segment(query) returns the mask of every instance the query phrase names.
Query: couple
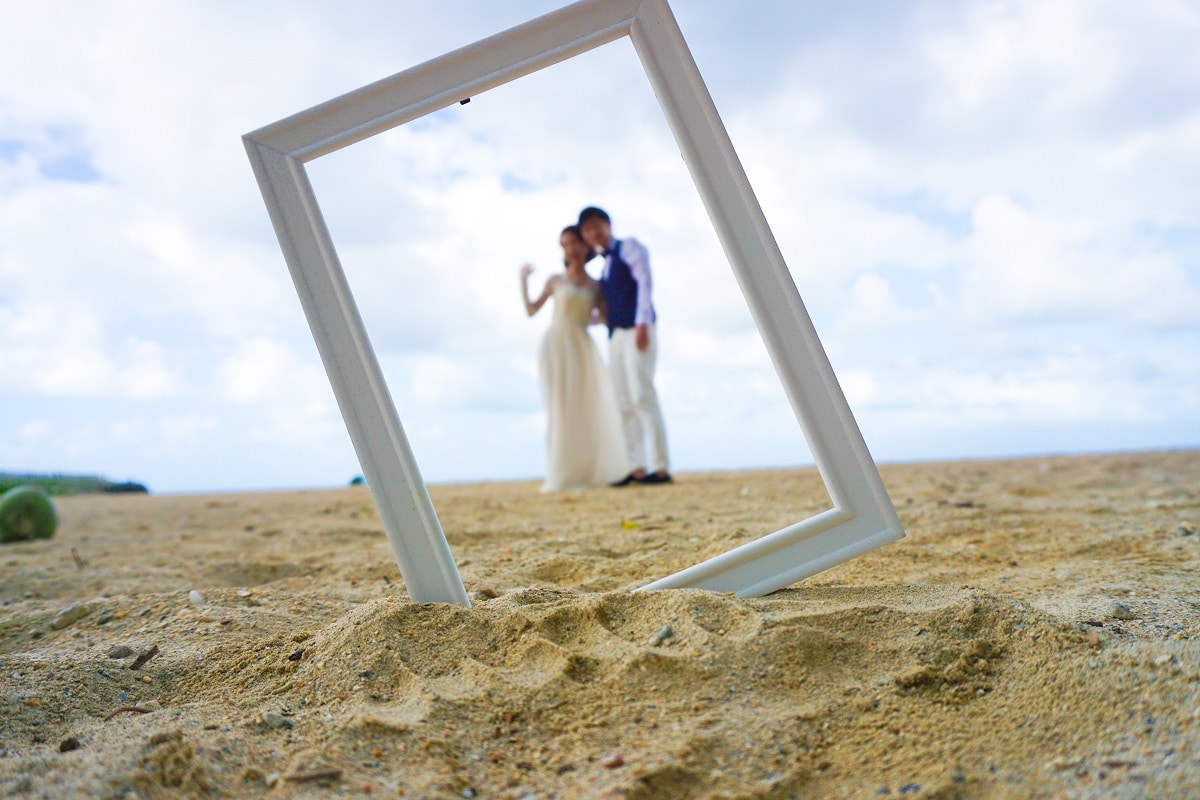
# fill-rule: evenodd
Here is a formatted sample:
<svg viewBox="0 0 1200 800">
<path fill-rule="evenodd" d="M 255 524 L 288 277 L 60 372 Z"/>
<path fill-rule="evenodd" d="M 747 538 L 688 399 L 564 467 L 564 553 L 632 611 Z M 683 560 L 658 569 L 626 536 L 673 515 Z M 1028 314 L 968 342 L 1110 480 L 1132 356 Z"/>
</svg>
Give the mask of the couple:
<svg viewBox="0 0 1200 800">
<path fill-rule="evenodd" d="M 554 300 L 553 320 L 541 343 L 539 355 L 540 382 L 548 416 L 547 471 L 542 491 L 589 486 L 670 483 L 664 426 L 653 379 L 656 356 L 655 312 L 651 300 L 651 278 L 647 250 L 634 239 L 613 239 L 609 215 L 600 208 L 589 207 L 580 212 L 578 224 L 566 227 L 560 236 L 566 270 L 549 278 L 540 296 L 530 301 L 527 279 L 534 268 L 526 263 L 520 271 L 525 310 L 533 317 L 552 296 Z M 607 370 L 587 330 L 588 324 L 605 324 L 609 331 L 609 364 Z M 590 278 L 584 264 L 599 253 L 605 260 L 600 281 Z"/>
</svg>

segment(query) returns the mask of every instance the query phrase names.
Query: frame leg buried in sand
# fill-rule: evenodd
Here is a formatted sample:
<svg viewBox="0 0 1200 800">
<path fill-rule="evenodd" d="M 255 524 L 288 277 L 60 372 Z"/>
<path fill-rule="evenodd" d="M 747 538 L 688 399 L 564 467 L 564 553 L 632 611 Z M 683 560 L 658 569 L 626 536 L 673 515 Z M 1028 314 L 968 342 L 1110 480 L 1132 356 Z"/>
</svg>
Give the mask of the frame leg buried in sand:
<svg viewBox="0 0 1200 800">
<path fill-rule="evenodd" d="M 769 593 L 903 536 L 902 527 L 772 234 L 666 0 L 584 0 L 248 133 L 244 142 L 291 275 L 409 594 L 414 601 L 470 604 L 464 586 L 394 406 L 306 172 L 307 162 L 620 38 L 629 37 L 662 108 L 791 403 L 834 507 L 641 588 L 648 589 L 694 587 L 753 596 Z"/>
</svg>

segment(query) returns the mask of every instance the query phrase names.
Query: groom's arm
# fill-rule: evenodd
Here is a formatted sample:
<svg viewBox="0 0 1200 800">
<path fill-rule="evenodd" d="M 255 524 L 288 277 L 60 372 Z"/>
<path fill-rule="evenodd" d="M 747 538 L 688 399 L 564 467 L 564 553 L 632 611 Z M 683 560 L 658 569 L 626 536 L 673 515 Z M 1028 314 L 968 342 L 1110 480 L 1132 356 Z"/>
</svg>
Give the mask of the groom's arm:
<svg viewBox="0 0 1200 800">
<path fill-rule="evenodd" d="M 621 245 L 621 257 L 629 267 L 633 278 L 637 286 L 637 300 L 635 312 L 635 342 L 638 350 L 645 351 L 649 345 L 649 327 L 655 320 L 652 301 L 652 282 L 647 249 L 635 239 L 625 239 Z"/>
</svg>

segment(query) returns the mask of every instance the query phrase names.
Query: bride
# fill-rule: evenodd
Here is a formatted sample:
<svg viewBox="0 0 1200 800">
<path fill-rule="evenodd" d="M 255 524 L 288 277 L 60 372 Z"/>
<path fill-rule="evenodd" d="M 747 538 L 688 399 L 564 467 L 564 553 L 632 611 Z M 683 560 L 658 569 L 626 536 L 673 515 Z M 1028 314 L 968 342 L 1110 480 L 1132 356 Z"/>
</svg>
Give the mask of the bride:
<svg viewBox="0 0 1200 800">
<path fill-rule="evenodd" d="M 539 348 L 539 377 L 548 418 L 547 469 L 542 492 L 565 488 L 608 485 L 629 473 L 622 432 L 608 373 L 587 328 L 595 309 L 602 317 L 605 311 L 598 284 L 587 274 L 584 264 L 593 255 L 576 225 L 565 227 L 560 236 L 566 270 L 549 278 L 541 294 L 534 301 L 529 298 L 528 279 L 534 268 L 527 263 L 520 270 L 523 300 L 529 317 L 537 313 L 551 296 L 554 300 L 552 320 Z"/>
</svg>

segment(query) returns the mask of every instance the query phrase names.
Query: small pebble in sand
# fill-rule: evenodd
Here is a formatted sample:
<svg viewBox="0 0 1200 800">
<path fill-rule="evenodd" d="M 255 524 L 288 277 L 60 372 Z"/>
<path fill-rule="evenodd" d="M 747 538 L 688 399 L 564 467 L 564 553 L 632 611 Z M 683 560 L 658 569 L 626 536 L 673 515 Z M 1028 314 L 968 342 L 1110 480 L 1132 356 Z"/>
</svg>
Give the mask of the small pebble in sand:
<svg viewBox="0 0 1200 800">
<path fill-rule="evenodd" d="M 484 587 L 475 592 L 474 600 L 497 599 L 500 595 L 494 588 Z"/>
<path fill-rule="evenodd" d="M 135 651 L 130 647 L 123 645 L 115 645 L 107 652 L 107 657 L 111 659 L 121 659 L 133 655 Z"/>
<path fill-rule="evenodd" d="M 655 647 L 659 646 L 668 640 L 674 638 L 674 633 L 672 627 L 668 625 L 663 627 L 650 638 L 650 645 Z"/>
<path fill-rule="evenodd" d="M 76 737 L 69 737 L 61 742 L 58 749 L 60 753 L 64 753 L 79 749 L 82 745 Z"/>
<path fill-rule="evenodd" d="M 188 593 L 188 598 L 190 603 L 197 606 L 205 604 L 205 598 L 203 594 L 197 590 L 192 589 Z"/>
<path fill-rule="evenodd" d="M 50 622 L 50 628 L 58 630 L 66 627 L 81 619 L 91 613 L 92 609 L 87 605 L 82 603 L 74 603 L 59 611 Z"/>
<path fill-rule="evenodd" d="M 271 788 L 275 786 L 279 781 L 280 777 L 279 773 L 271 773 L 265 776 L 264 783 L 266 787 Z"/>
<path fill-rule="evenodd" d="M 605 757 L 601 762 L 601 766 L 607 769 L 613 769 L 618 768 L 624 765 L 625 761 L 623 757 L 620 753 L 612 753 Z"/>
<path fill-rule="evenodd" d="M 277 712 L 267 711 L 261 715 L 262 722 L 268 726 L 274 728 L 293 728 L 295 725 L 294 721 Z"/>
<path fill-rule="evenodd" d="M 1127 605 L 1118 601 L 1112 601 L 1110 609 L 1110 616 L 1115 619 L 1122 620 L 1131 620 L 1137 617 L 1134 611 Z"/>
</svg>

